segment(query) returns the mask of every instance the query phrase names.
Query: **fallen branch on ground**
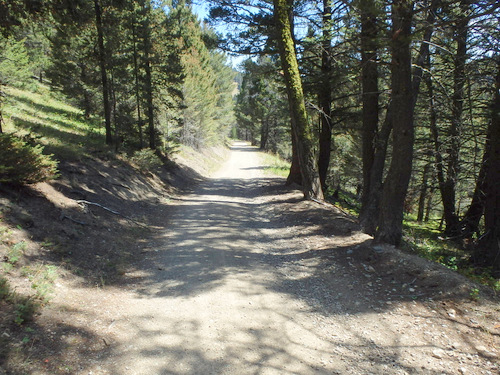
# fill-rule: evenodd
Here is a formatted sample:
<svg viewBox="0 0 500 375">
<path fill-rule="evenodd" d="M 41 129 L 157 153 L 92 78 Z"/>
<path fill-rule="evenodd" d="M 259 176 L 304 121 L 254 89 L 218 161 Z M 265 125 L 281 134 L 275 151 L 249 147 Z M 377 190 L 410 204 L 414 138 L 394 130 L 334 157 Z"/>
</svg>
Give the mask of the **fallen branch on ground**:
<svg viewBox="0 0 500 375">
<path fill-rule="evenodd" d="M 131 218 L 124 215 L 119 212 L 104 206 L 98 203 L 88 201 L 84 200 L 76 200 L 77 203 L 80 204 L 90 205 L 99 207 L 115 215 L 121 216 L 122 217 L 140 226 L 144 225 L 140 223 Z"/>
<path fill-rule="evenodd" d="M 97 203 L 84 200 L 77 200 L 76 202 L 79 204 L 84 204 L 91 205 L 99 207 L 116 215 L 118 215 L 124 217 L 126 217 L 120 213 L 116 211 L 106 207 L 102 205 Z"/>
<path fill-rule="evenodd" d="M 65 219 L 67 219 L 75 223 L 79 224 L 83 226 L 87 225 L 87 223 L 84 223 L 86 222 L 76 220 L 69 216 L 62 214 L 60 218 L 61 221 Z"/>
</svg>

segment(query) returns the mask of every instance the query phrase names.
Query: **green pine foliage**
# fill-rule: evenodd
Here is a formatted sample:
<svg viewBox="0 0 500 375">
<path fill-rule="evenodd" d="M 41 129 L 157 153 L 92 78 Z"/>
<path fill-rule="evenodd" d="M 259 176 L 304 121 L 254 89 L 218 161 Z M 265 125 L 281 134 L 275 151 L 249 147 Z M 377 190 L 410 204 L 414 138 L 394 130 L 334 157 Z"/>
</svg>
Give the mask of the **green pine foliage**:
<svg viewBox="0 0 500 375">
<path fill-rule="evenodd" d="M 42 146 L 38 145 L 32 146 L 12 134 L 0 134 L 0 182 L 21 185 L 51 180 L 57 176 L 57 162 L 52 159 L 50 155 L 44 155 Z"/>
<path fill-rule="evenodd" d="M 25 46 L 26 39 L 17 40 L 13 37 L 5 38 L 0 37 L 0 83 L 5 85 L 24 86 L 28 81 L 32 74 L 32 68 L 28 52 Z"/>
<path fill-rule="evenodd" d="M 145 149 L 136 151 L 130 159 L 140 170 L 144 172 L 148 171 L 152 171 L 158 168 L 163 165 L 163 163 L 160 158 L 156 155 L 154 151 L 150 149 Z"/>
<path fill-rule="evenodd" d="M 233 79 L 235 75 L 231 68 L 225 64 L 225 56 L 215 50 L 210 50 L 205 41 L 210 41 L 210 30 L 202 27 L 190 8 L 183 4 L 179 4 L 172 12 L 171 17 L 177 21 L 177 25 L 183 25 L 178 29 L 182 52 L 181 62 L 185 73 L 185 79 L 182 89 L 184 100 L 183 122 L 181 130 L 181 142 L 198 148 L 224 142 L 229 135 L 230 130 L 234 123 L 232 93 L 234 89 Z"/>
<path fill-rule="evenodd" d="M 140 149 L 148 145 L 168 154 L 176 151 L 180 142 L 200 147 L 224 142 L 234 122 L 232 94 L 234 89 L 232 69 L 226 65 L 226 57 L 214 49 L 216 38 L 211 30 L 201 25 L 188 5 L 182 2 L 160 8 L 150 1 L 122 2 L 101 0 L 105 67 L 107 76 L 114 146 Z M 93 2 L 84 2 L 78 7 L 69 6 L 57 8 L 54 17 L 58 26 L 50 38 L 51 48 L 51 64 L 46 75 L 88 115 L 105 115 L 101 81 L 102 69 L 96 49 L 97 39 Z"/>
</svg>

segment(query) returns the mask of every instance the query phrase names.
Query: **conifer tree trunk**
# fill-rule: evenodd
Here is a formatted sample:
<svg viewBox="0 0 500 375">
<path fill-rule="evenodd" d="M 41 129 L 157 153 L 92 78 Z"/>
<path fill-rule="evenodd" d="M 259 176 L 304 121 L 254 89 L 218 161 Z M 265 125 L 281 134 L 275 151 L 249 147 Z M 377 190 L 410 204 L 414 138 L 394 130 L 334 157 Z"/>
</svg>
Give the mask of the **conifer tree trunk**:
<svg viewBox="0 0 500 375">
<path fill-rule="evenodd" d="M 373 235 L 378 225 L 380 200 L 383 184 L 383 176 L 389 138 L 393 128 L 393 107 L 395 103 L 391 100 L 387 109 L 385 119 L 379 131 L 377 131 L 377 119 L 370 117 L 370 113 L 379 113 L 374 111 L 378 106 L 378 95 L 375 99 L 378 88 L 376 84 L 376 66 L 369 69 L 368 76 L 362 79 L 367 90 L 363 89 L 363 106 L 367 106 L 363 113 L 363 180 L 364 184 L 360 222 L 364 232 Z M 429 43 L 434 32 L 435 12 L 441 0 L 433 0 L 429 6 L 423 40 L 420 47 L 412 77 L 411 89 L 412 95 L 411 109 L 413 113 L 420 90 L 420 85 L 422 80 L 424 63 L 428 60 L 429 52 Z M 365 53 L 372 50 L 376 51 L 376 21 L 374 12 L 375 6 L 373 1 L 364 0 L 360 4 L 366 28 L 362 38 L 362 49 Z M 368 65 L 363 68 L 368 69 Z"/>
<path fill-rule="evenodd" d="M 404 202 L 411 175 L 414 138 L 413 115 L 413 99 L 410 44 L 411 40 L 411 28 L 413 9 L 413 2 L 408 0 L 395 0 L 392 5 L 392 62 L 391 69 L 393 144 L 393 154 L 387 177 L 384 183 L 379 213 L 378 227 L 375 236 L 376 240 L 398 246 L 401 240 Z"/>
<path fill-rule="evenodd" d="M 327 188 L 326 183 L 326 179 L 330 162 L 332 129 L 331 120 L 331 72 L 332 68 L 331 49 L 331 23 L 332 13 L 331 0 L 323 0 L 322 33 L 322 43 L 321 82 L 319 86 L 318 99 L 320 108 L 321 128 L 319 138 L 319 146 L 318 167 L 320 180 L 323 191 Z"/>
<path fill-rule="evenodd" d="M 300 168 L 298 155 L 297 150 L 297 142 L 294 134 L 292 129 L 291 137 L 292 149 L 292 159 L 289 174 L 287 178 L 286 184 L 289 185 L 294 184 L 302 185 L 302 178 Z M 291 128 L 293 129 L 294 127 L 292 124 Z"/>
<path fill-rule="evenodd" d="M 135 24 L 135 19 L 132 27 L 133 47 L 134 74 L 135 84 L 135 91 L 137 111 L 138 122 L 139 140 L 141 150 L 144 146 L 143 135 L 143 125 L 141 113 L 141 107 L 139 79 L 138 53 L 137 48 L 137 36 Z"/>
<path fill-rule="evenodd" d="M 323 199 L 323 194 L 319 178 L 312 131 L 307 117 L 301 79 L 299 71 L 291 29 L 289 14 L 290 4 L 285 0 L 274 0 L 274 15 L 277 26 L 280 55 L 282 65 L 287 89 L 288 99 L 291 115 L 293 119 L 292 124 L 297 143 L 297 151 L 300 162 L 300 166 L 302 178 L 302 187 L 305 198 Z"/>
<path fill-rule="evenodd" d="M 112 144 L 111 113 L 110 103 L 109 98 L 109 87 L 107 75 L 106 64 L 106 56 L 104 44 L 104 39 L 102 19 L 102 11 L 98 0 L 94 0 L 94 4 L 96 21 L 96 25 L 98 37 L 98 52 L 99 62 L 101 73 L 101 79 L 103 99 L 104 112 L 105 122 L 105 141 L 108 145 Z"/>
<path fill-rule="evenodd" d="M 466 17 L 469 0 L 461 1 L 460 7 L 463 17 L 457 21 L 456 29 L 454 38 L 457 44 L 457 49 L 455 55 L 453 79 L 452 111 L 451 124 L 449 131 L 450 143 L 446 177 L 440 187 L 442 197 L 445 223 L 445 233 L 450 236 L 455 236 L 460 233 L 459 222 L 456 206 L 456 186 L 459 172 L 460 162 L 460 155 L 462 127 L 462 120 L 465 80 L 465 67 L 467 56 L 467 48 L 468 18 Z"/>
<path fill-rule="evenodd" d="M 375 10 L 375 5 L 373 0 L 362 0 L 359 2 L 361 17 L 361 33 L 360 37 L 362 58 L 361 63 L 362 105 L 362 147 L 363 179 L 360 220 L 366 227 L 366 221 L 367 217 L 374 214 L 367 211 L 372 185 L 372 169 L 374 164 L 375 152 L 375 141 L 377 133 L 379 118 L 379 98 L 378 79 L 377 56 L 378 45 L 377 40 L 378 32 L 376 15 L 372 12 Z"/>
<path fill-rule="evenodd" d="M 493 267 L 494 273 L 496 277 L 500 277 L 500 59 L 497 67 L 496 86 L 492 108 L 492 117 L 489 125 L 490 145 L 488 150 L 489 154 L 489 164 L 486 172 L 485 189 L 485 207 L 484 211 L 485 233 L 476 251 L 476 259 L 489 266 Z"/>
<path fill-rule="evenodd" d="M 149 147 L 154 150 L 156 147 L 156 138 L 154 122 L 153 88 L 152 82 L 151 61 L 151 27 L 149 18 L 150 16 L 150 6 L 149 2 L 144 2 L 143 8 L 145 13 L 144 36 L 143 34 L 144 42 L 145 77 L 145 85 L 147 108 L 148 123 L 149 143 Z"/>
<path fill-rule="evenodd" d="M 484 212 L 486 200 L 485 190 L 486 184 L 486 175 L 490 161 L 490 144 L 491 134 L 488 133 L 486 139 L 481 167 L 478 175 L 471 203 L 468 209 L 462 219 L 460 224 L 461 234 L 467 238 L 471 238 L 473 234 L 478 232 L 480 220 Z M 491 132 L 491 124 L 489 130 Z"/>
<path fill-rule="evenodd" d="M 269 136 L 269 127 L 270 129 L 269 121 L 268 119 L 264 119 L 262 123 L 261 129 L 260 140 L 260 149 L 262 150 L 266 150 Z"/>
</svg>

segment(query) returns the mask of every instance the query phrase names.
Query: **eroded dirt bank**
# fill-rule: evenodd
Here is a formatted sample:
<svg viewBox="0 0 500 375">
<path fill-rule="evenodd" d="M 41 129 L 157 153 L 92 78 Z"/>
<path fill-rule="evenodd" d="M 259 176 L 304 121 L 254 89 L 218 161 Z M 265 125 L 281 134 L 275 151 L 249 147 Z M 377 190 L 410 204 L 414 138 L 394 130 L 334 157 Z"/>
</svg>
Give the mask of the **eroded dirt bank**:
<svg viewBox="0 0 500 375">
<path fill-rule="evenodd" d="M 333 208 L 303 201 L 300 192 L 284 189 L 282 179 L 266 176 L 257 150 L 239 142 L 233 146 L 229 160 L 213 178 L 201 183 L 192 193 L 168 198 L 168 213 L 152 206 L 140 214 L 155 215 L 156 227 L 136 238 L 119 281 L 105 285 L 90 286 L 75 277 L 60 278 L 54 299 L 38 320 L 46 336 L 34 344 L 31 373 L 42 374 L 66 373 L 79 374 L 361 374 L 497 374 L 500 339 L 498 300 L 484 294 L 477 302 L 470 299 L 470 292 L 477 287 L 451 271 L 386 246 L 374 246 L 369 237 L 359 233 L 354 219 Z"/>
</svg>

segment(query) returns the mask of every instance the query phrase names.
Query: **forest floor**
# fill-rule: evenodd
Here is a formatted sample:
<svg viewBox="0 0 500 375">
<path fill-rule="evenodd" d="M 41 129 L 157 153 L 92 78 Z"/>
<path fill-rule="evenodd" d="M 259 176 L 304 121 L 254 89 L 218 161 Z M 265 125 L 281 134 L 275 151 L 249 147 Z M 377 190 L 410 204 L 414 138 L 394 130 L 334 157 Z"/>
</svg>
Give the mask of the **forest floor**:
<svg viewBox="0 0 500 375">
<path fill-rule="evenodd" d="M 284 186 L 284 179 L 268 175 L 257 149 L 236 142 L 222 168 L 208 179 L 181 165 L 160 176 L 144 176 L 121 169 L 119 160 L 79 163 L 65 162 L 61 166 L 63 178 L 50 184 L 40 184 L 21 192 L 3 191 L 0 212 L 4 218 L 0 255 L 7 256 L 14 243 L 25 242 L 24 257 L 7 274 L 13 290 L 19 294 L 28 293 L 37 277 L 48 264 L 58 267 L 51 298 L 34 319 L 17 326 L 7 321 L 14 308 L 0 301 L 0 374 L 110 374 L 117 375 L 150 374 L 498 374 L 500 370 L 500 299 L 490 291 L 441 266 L 389 246 L 373 244 L 370 237 L 361 233 L 354 218 L 334 207 L 303 200 L 301 192 Z M 204 163 L 192 160 L 189 165 L 195 169 Z"/>
</svg>

